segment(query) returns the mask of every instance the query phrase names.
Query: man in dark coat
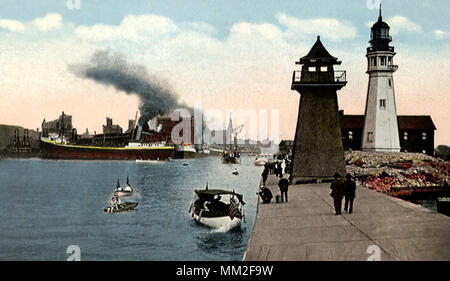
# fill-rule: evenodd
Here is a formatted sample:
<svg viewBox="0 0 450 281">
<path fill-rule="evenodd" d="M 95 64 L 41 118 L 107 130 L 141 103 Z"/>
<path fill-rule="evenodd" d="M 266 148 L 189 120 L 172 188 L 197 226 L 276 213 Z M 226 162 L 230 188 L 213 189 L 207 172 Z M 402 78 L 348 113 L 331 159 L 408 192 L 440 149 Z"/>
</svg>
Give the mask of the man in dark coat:
<svg viewBox="0 0 450 281">
<path fill-rule="evenodd" d="M 275 162 L 274 170 L 275 176 L 278 177 L 279 175 L 279 167 L 280 163 L 279 165 L 278 161 Z"/>
<path fill-rule="evenodd" d="M 353 209 L 353 203 L 355 196 L 356 185 L 355 181 L 352 180 L 351 175 L 347 173 L 345 177 L 346 179 L 344 182 L 344 189 L 343 191 L 345 199 L 344 211 L 347 212 L 347 209 L 350 214 L 351 214 Z"/>
<path fill-rule="evenodd" d="M 340 176 L 337 172 L 334 175 L 335 180 L 332 182 L 330 187 L 332 191 L 330 195 L 334 198 L 335 215 L 340 215 L 341 213 L 341 209 L 343 194 L 344 184 L 342 180 L 341 181 Z"/>
<path fill-rule="evenodd" d="M 278 185 L 280 189 L 281 195 L 281 202 L 284 202 L 284 197 L 285 199 L 285 201 L 288 202 L 287 191 L 288 193 L 289 180 L 284 177 L 282 177 L 279 181 Z"/>
<path fill-rule="evenodd" d="M 263 186 L 261 186 L 260 189 L 259 193 L 258 193 L 261 197 L 263 201 L 263 203 L 270 203 L 270 202 L 273 197 L 272 193 L 271 192 L 267 187 Z"/>
<path fill-rule="evenodd" d="M 266 185 L 266 181 L 268 177 L 268 174 L 269 172 L 267 168 L 264 168 L 262 175 L 263 185 L 264 186 Z"/>
</svg>

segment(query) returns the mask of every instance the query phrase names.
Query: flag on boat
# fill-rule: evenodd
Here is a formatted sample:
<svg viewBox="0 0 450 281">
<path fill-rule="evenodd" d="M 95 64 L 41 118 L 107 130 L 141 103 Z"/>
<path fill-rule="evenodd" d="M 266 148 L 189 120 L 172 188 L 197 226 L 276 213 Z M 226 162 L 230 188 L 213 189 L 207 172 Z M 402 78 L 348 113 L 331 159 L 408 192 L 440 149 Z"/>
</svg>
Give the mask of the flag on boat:
<svg viewBox="0 0 450 281">
<path fill-rule="evenodd" d="M 126 184 L 129 185 L 129 177 L 127 176 Z"/>
<path fill-rule="evenodd" d="M 120 187 L 120 183 L 118 178 L 117 183 L 117 188 L 119 188 Z"/>
<path fill-rule="evenodd" d="M 233 220 L 238 210 L 238 208 L 237 204 L 236 204 L 234 199 L 231 199 L 230 201 L 229 214 L 230 217 L 232 221 Z"/>
</svg>

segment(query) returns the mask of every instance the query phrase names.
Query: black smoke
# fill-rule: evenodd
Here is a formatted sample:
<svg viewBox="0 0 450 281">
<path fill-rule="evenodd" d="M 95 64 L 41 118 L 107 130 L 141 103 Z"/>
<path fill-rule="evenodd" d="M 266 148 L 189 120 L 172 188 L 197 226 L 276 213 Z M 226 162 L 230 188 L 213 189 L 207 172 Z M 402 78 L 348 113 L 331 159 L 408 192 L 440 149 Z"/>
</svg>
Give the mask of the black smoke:
<svg viewBox="0 0 450 281">
<path fill-rule="evenodd" d="M 99 50 L 94 53 L 91 58 L 90 63 L 86 64 L 69 65 L 69 70 L 79 77 L 86 79 L 90 79 L 107 86 L 112 86 L 118 90 L 139 96 L 140 100 L 139 108 L 140 112 L 139 124 L 142 125 L 158 115 L 163 115 L 178 106 L 177 100 L 178 96 L 172 91 L 167 83 L 153 76 L 149 76 L 147 70 L 144 66 L 132 64 L 125 59 L 123 55 L 115 53 L 113 54 L 106 50 Z"/>
</svg>

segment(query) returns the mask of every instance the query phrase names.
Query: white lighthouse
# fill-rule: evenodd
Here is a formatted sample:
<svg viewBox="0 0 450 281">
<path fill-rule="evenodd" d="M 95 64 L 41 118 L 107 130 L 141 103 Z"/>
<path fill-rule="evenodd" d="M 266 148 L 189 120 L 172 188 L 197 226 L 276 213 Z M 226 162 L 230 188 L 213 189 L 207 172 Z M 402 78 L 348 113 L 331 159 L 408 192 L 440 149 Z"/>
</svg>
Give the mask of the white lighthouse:
<svg viewBox="0 0 450 281">
<path fill-rule="evenodd" d="M 393 57 L 395 56 L 394 47 L 388 45 L 393 40 L 389 35 L 389 25 L 382 21 L 381 10 L 381 5 L 378 21 L 371 27 L 371 34 L 370 47 L 367 48 L 367 55 L 369 80 L 365 111 L 365 118 L 362 139 L 362 151 L 369 151 L 396 152 L 400 151 L 399 133 L 398 128 L 394 88 L 393 73 L 397 70 L 398 66 L 393 64 Z"/>
</svg>

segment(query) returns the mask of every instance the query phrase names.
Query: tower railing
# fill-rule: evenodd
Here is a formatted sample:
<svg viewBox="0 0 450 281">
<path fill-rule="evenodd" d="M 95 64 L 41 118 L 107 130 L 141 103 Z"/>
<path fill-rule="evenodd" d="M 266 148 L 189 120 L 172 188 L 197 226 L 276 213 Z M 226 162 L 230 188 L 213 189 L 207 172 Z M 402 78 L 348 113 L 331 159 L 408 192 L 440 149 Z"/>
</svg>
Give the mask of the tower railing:
<svg viewBox="0 0 450 281">
<path fill-rule="evenodd" d="M 389 70 L 391 70 L 393 72 L 397 71 L 398 67 L 398 65 L 388 65 Z"/>
<path fill-rule="evenodd" d="M 346 77 L 346 70 L 335 70 L 334 73 L 334 82 L 336 83 L 340 83 L 347 82 Z M 299 83 L 304 82 L 302 79 L 301 71 L 294 71 L 292 79 L 292 83 Z M 322 81 L 317 81 L 320 82 Z"/>
<path fill-rule="evenodd" d="M 335 82 L 347 82 L 346 77 L 346 71 L 344 70 L 337 70 L 334 72 L 335 78 Z"/>
<path fill-rule="evenodd" d="M 394 47 L 390 46 L 387 46 L 389 47 L 385 50 L 382 51 L 389 51 L 393 52 L 394 51 Z M 367 50 L 367 52 L 371 52 L 375 50 L 374 49 L 373 47 L 368 47 Z"/>
</svg>

